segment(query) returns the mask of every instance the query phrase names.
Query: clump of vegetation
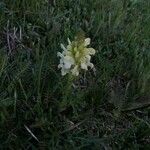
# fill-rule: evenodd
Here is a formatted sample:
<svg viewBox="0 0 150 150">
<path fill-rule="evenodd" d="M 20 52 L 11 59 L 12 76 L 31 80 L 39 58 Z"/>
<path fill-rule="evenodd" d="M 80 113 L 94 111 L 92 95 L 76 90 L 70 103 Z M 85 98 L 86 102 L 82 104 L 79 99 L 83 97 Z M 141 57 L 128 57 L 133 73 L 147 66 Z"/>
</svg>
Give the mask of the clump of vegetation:
<svg viewBox="0 0 150 150">
<path fill-rule="evenodd" d="M 149 107 L 150 103 L 150 4 L 148 0 L 71 0 L 61 0 L 57 1 L 53 0 L 1 0 L 0 5 L 0 149 L 84 149 L 150 149 L 150 122 L 149 115 L 150 111 Z M 79 47 L 81 51 L 84 47 L 88 61 L 80 61 L 79 58 L 77 64 L 75 55 L 69 55 L 69 61 L 60 63 L 57 54 L 61 57 L 61 46 L 65 51 L 66 49 L 61 43 L 67 46 L 66 39 L 70 37 L 69 44 L 76 43 L 73 47 Z M 76 38 L 71 42 L 78 33 L 84 32 L 85 36 L 84 38 Z M 67 66 L 67 72 L 60 72 L 59 68 L 66 69 Z M 95 49 L 85 48 L 91 40 L 90 47 Z M 85 41 L 85 37 L 91 38 Z M 76 67 L 76 70 L 72 70 Z"/>
</svg>

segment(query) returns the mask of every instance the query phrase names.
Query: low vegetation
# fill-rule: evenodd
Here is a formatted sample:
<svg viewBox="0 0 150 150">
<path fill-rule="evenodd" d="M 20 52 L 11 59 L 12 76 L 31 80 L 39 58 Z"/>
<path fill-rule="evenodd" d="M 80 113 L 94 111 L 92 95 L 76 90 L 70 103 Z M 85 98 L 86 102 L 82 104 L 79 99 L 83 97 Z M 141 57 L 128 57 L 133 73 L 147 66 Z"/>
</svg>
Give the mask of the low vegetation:
<svg viewBox="0 0 150 150">
<path fill-rule="evenodd" d="M 1 0 L 0 3 L 0 149 L 20 150 L 39 149 L 44 150 L 48 149 L 53 150 L 73 149 L 86 150 L 107 150 L 111 149 L 118 150 L 129 149 L 134 150 L 143 149 L 147 150 L 150 149 L 150 107 L 149 109 L 150 101 L 150 4 L 149 0 L 54 0 Z M 56 54 L 63 51 L 60 45 L 62 43 L 67 46 L 67 38 L 73 41 L 75 36 L 84 32 L 86 38 L 90 37 L 91 41 L 90 47 L 94 48 L 96 53 L 90 60 L 95 65 L 87 71 L 82 70 L 78 76 L 70 82 L 68 75 L 62 76 L 58 67 L 60 58 Z"/>
</svg>

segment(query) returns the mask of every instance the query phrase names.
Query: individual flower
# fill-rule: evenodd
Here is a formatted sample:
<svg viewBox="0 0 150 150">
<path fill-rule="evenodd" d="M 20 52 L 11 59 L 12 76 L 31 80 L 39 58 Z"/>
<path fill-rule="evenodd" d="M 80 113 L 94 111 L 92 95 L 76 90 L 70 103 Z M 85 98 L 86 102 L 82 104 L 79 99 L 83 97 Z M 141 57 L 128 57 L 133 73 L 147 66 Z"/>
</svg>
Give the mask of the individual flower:
<svg viewBox="0 0 150 150">
<path fill-rule="evenodd" d="M 91 55 L 94 55 L 95 53 L 95 49 L 87 47 L 90 43 L 91 42 L 90 38 L 80 38 L 76 37 L 74 41 L 71 42 L 69 38 L 68 39 L 68 44 L 66 48 L 62 43 L 61 45 L 61 49 L 62 47 L 63 51 L 62 53 L 58 52 L 57 55 L 59 58 L 60 56 L 60 65 L 59 63 L 58 68 L 61 68 L 61 72 L 62 76 L 66 75 L 68 73 L 72 73 L 72 75 L 77 76 L 78 76 L 81 69 L 86 70 L 88 70 L 88 67 L 92 68 L 95 66 L 90 62 L 91 60 Z"/>
</svg>

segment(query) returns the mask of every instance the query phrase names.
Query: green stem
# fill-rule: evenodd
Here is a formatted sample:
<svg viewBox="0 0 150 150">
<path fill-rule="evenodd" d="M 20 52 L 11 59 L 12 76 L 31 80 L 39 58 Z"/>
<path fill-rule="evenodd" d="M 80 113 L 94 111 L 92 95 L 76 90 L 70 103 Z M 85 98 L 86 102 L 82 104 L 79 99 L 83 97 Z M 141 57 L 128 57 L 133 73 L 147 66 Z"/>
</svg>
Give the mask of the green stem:
<svg viewBox="0 0 150 150">
<path fill-rule="evenodd" d="M 71 73 L 70 75 L 69 73 L 66 86 L 63 87 L 65 87 L 64 90 L 63 99 L 61 103 L 60 104 L 61 109 L 65 109 L 65 108 L 69 103 L 69 95 L 71 94 L 72 90 L 72 85 L 74 78 Z"/>
</svg>

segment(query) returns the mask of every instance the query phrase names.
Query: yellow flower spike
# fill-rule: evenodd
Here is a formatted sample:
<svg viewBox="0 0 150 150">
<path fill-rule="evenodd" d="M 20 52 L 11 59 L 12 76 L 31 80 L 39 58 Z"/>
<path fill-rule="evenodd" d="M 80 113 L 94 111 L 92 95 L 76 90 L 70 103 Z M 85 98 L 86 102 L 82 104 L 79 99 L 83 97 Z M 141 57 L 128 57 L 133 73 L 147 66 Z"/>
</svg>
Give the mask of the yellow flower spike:
<svg viewBox="0 0 150 150">
<path fill-rule="evenodd" d="M 61 47 L 63 51 L 62 53 L 58 52 L 57 55 L 59 58 L 60 56 L 60 65 L 59 63 L 58 68 L 61 68 L 61 72 L 62 76 L 67 75 L 65 74 L 70 73 L 75 76 L 78 76 L 81 69 L 86 70 L 88 70 L 88 66 L 89 67 L 93 68 L 94 65 L 90 62 L 91 58 L 91 55 L 95 55 L 95 49 L 86 47 L 89 45 L 90 45 L 91 40 L 90 38 L 76 37 L 74 41 L 71 42 L 69 38 L 66 40 L 68 40 L 68 44 L 66 48 L 62 43 L 61 46 Z"/>
</svg>

